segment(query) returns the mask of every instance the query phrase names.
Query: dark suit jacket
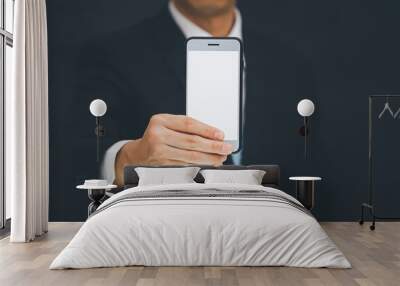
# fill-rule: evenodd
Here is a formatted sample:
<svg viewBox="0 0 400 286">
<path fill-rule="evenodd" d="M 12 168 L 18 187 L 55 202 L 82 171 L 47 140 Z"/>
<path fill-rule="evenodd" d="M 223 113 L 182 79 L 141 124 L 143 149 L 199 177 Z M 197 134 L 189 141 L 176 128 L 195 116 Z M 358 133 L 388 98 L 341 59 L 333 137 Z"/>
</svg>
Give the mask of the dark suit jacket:
<svg viewBox="0 0 400 286">
<path fill-rule="evenodd" d="M 88 105 L 92 99 L 103 98 L 108 103 L 108 112 L 104 119 L 106 134 L 104 148 L 119 140 L 141 137 L 152 114 L 160 113 L 185 114 L 185 40 L 184 36 L 173 20 L 166 7 L 156 17 L 146 20 L 139 24 L 100 38 L 89 44 L 81 53 L 81 59 L 77 73 L 80 79 L 80 83 L 74 96 L 74 110 L 85 115 L 77 115 L 73 121 L 75 132 L 82 134 L 88 133 L 88 127 L 82 124 L 82 118 L 88 118 Z M 300 98 L 313 97 L 313 85 L 310 67 L 293 45 L 285 44 L 276 37 L 261 34 L 246 25 L 246 15 L 243 15 L 243 42 L 247 69 L 246 74 L 246 100 L 243 158 L 243 164 L 268 163 L 288 163 L 302 157 L 303 141 L 296 131 L 302 125 L 302 120 L 297 113 L 296 106 Z"/>
</svg>

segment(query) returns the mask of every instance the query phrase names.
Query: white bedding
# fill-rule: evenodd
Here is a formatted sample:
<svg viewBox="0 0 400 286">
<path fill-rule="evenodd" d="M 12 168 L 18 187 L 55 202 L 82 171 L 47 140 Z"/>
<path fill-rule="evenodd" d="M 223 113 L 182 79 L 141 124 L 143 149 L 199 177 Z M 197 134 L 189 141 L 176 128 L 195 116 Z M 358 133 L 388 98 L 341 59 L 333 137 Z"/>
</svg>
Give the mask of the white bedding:
<svg viewBox="0 0 400 286">
<path fill-rule="evenodd" d="M 260 186 L 231 184 L 194 184 L 188 184 L 136 187 L 124 191 L 110 198 L 99 207 L 99 212 L 87 220 L 69 244 L 51 264 L 50 269 L 106 267 L 134 265 L 157 266 L 203 266 L 207 265 L 222 266 L 283 266 L 349 268 L 350 264 L 313 217 L 297 208 L 279 201 L 240 197 L 205 197 L 157 198 L 134 200 L 119 200 L 137 192 L 179 190 L 200 191 L 206 189 L 216 189 L 222 191 L 260 190 L 281 196 L 298 203 L 295 199 L 279 190 Z"/>
</svg>

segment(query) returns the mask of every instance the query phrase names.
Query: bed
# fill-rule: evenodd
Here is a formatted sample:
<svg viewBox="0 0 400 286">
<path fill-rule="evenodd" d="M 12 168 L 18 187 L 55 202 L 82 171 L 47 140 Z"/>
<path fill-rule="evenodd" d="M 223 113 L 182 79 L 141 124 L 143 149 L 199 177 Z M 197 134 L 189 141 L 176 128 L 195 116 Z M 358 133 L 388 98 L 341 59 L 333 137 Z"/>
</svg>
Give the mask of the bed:
<svg viewBox="0 0 400 286">
<path fill-rule="evenodd" d="M 350 264 L 343 254 L 330 239 L 310 212 L 295 199 L 279 189 L 279 165 L 256 165 L 254 166 L 223 166 L 218 169 L 250 169 L 265 170 L 261 185 L 204 183 L 201 174 L 196 175 L 195 183 L 138 186 L 139 177 L 135 170 L 136 166 L 130 166 L 125 169 L 125 189 L 107 199 L 84 224 L 72 240 L 50 265 L 50 269 L 110 267 L 137 265 L 152 266 L 277 266 L 351 268 Z"/>
</svg>

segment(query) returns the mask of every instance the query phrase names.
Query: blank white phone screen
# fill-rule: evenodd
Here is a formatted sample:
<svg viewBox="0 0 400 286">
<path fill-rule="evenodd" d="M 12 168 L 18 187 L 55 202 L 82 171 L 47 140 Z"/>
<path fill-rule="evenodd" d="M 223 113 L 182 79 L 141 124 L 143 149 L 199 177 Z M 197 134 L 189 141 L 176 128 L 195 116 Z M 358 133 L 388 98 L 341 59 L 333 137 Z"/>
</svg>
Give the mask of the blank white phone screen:
<svg viewBox="0 0 400 286">
<path fill-rule="evenodd" d="M 240 51 L 195 51 L 188 51 L 187 60 L 187 101 L 186 106 L 188 115 L 200 121 L 215 127 L 223 131 L 225 135 L 225 140 L 239 140 L 240 92 Z"/>
</svg>

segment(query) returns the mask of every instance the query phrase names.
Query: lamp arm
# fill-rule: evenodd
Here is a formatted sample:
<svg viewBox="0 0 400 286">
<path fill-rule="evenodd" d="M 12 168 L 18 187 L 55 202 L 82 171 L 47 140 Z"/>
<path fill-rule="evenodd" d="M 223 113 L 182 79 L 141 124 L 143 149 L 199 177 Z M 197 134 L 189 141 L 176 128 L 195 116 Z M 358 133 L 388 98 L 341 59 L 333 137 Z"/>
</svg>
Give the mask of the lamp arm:
<svg viewBox="0 0 400 286">
<path fill-rule="evenodd" d="M 100 117 L 96 117 L 96 126 L 95 131 L 96 137 L 97 155 L 97 162 L 101 161 L 100 160 L 101 144 L 101 136 L 102 138 L 105 134 L 105 131 L 103 126 L 101 124 Z"/>
<path fill-rule="evenodd" d="M 95 131 L 96 137 L 96 155 L 97 157 L 96 162 L 99 162 L 100 160 L 100 118 L 96 116 L 96 127 Z"/>
<path fill-rule="evenodd" d="M 307 124 L 308 126 L 308 121 L 306 116 L 304 116 L 304 156 L 306 160 L 307 158 L 307 143 L 308 131 Z"/>
</svg>

